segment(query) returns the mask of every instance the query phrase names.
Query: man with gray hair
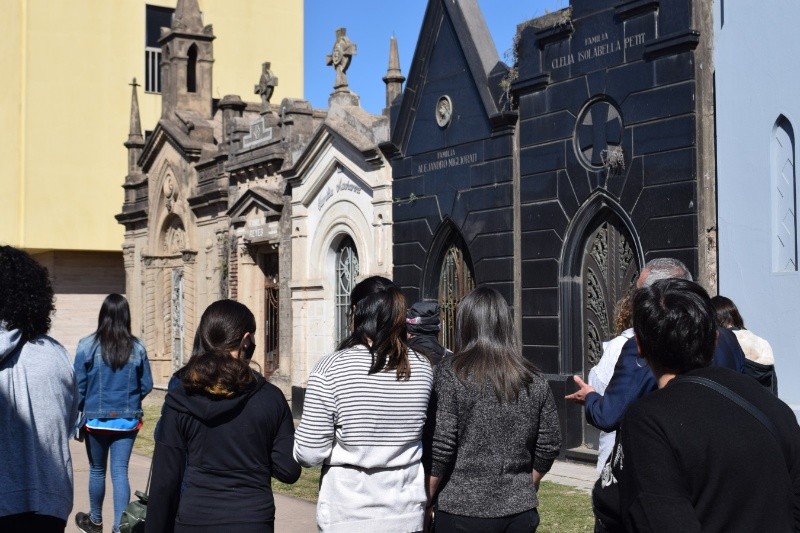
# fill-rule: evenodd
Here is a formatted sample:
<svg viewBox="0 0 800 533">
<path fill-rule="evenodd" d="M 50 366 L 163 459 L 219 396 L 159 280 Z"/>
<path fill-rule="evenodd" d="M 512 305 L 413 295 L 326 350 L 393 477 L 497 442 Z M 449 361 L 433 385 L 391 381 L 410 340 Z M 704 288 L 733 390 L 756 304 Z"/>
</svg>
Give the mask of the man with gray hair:
<svg viewBox="0 0 800 533">
<path fill-rule="evenodd" d="M 583 381 L 581 377 L 576 375 L 572 377 L 580 389 L 564 398 L 586 407 L 586 419 L 592 425 L 604 431 L 609 432 L 617 430 L 620 422 L 627 408 L 632 402 L 657 388 L 657 382 L 651 370 L 639 353 L 635 338 L 630 338 L 623 347 L 616 365 L 611 379 L 603 395 L 598 394 L 593 387 Z M 692 281 L 692 277 L 687 267 L 679 260 L 672 258 L 655 258 L 645 264 L 636 283 L 637 288 L 648 287 L 661 279 L 676 278 Z M 740 373 L 744 371 L 745 357 L 733 333 L 725 328 L 717 328 L 718 337 L 712 365 L 730 368 Z"/>
</svg>

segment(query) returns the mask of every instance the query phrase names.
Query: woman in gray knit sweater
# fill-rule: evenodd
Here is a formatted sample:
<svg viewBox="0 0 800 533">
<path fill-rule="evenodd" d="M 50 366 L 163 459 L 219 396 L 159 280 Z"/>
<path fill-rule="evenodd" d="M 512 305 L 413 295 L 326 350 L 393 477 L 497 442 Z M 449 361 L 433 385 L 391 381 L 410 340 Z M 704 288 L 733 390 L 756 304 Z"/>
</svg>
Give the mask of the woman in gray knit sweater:
<svg viewBox="0 0 800 533">
<path fill-rule="evenodd" d="M 433 408 L 436 415 L 429 418 L 429 430 L 433 433 L 428 491 L 428 516 L 437 501 L 434 531 L 533 532 L 539 524 L 537 492 L 540 480 L 550 468 L 560 449 L 560 433 L 554 400 L 547 382 L 521 354 L 514 331 L 512 315 L 504 298 L 494 289 L 479 286 L 463 299 L 458 308 L 455 354 L 437 367 L 434 383 Z"/>
</svg>

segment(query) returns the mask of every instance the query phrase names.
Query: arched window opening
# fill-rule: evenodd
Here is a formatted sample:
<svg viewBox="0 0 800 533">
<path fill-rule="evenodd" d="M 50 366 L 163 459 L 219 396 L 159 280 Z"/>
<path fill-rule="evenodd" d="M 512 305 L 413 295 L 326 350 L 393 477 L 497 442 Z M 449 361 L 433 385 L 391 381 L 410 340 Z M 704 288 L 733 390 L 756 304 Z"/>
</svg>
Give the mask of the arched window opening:
<svg viewBox="0 0 800 533">
<path fill-rule="evenodd" d="M 470 267 L 465 260 L 463 252 L 459 246 L 452 243 L 443 256 L 439 282 L 439 288 L 438 295 L 441 308 L 442 332 L 442 345 L 449 350 L 454 350 L 455 344 L 455 322 L 458 305 L 467 293 L 475 287 L 474 278 Z"/>
<path fill-rule="evenodd" d="M 773 231 L 773 272 L 793 272 L 798 270 L 797 241 L 796 192 L 795 155 L 794 137 L 792 125 L 785 117 L 781 116 L 776 123 L 771 141 L 772 164 L 771 169 L 773 219 L 772 223 Z"/>
<path fill-rule="evenodd" d="M 350 332 L 350 294 L 355 286 L 359 271 L 359 261 L 357 251 L 353 240 L 348 236 L 343 239 L 336 250 L 335 261 L 336 268 L 335 275 L 335 342 L 337 346 Z"/>
<path fill-rule="evenodd" d="M 187 92 L 193 93 L 196 92 L 197 64 L 197 55 L 198 53 L 196 44 L 192 44 L 188 51 L 187 70 L 186 77 L 187 87 Z"/>
</svg>

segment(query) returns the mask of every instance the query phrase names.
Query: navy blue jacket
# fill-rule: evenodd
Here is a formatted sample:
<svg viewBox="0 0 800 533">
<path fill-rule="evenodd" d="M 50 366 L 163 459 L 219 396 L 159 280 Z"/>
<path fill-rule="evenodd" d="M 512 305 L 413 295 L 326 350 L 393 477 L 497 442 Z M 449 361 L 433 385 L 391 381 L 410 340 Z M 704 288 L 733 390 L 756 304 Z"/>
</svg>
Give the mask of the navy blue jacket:
<svg viewBox="0 0 800 533">
<path fill-rule="evenodd" d="M 608 432 L 617 430 L 625 411 L 632 402 L 657 388 L 656 378 L 639 353 L 635 338 L 630 338 L 623 347 L 612 377 L 603 396 L 593 391 L 586 396 L 585 405 L 586 420 L 595 427 Z M 725 328 L 718 328 L 719 335 L 712 362 L 713 366 L 726 367 L 740 373 L 744 372 L 745 356 L 734 334 Z"/>
</svg>

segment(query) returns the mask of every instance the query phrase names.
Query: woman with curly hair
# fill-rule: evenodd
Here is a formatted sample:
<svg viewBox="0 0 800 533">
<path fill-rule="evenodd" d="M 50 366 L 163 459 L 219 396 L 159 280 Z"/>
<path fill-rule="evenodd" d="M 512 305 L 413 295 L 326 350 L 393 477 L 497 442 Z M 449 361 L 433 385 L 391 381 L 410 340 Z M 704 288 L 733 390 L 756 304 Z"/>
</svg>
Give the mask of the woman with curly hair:
<svg viewBox="0 0 800 533">
<path fill-rule="evenodd" d="M 0 429 L 0 532 L 63 532 L 73 505 L 73 482 L 69 438 L 77 412 L 77 398 L 70 357 L 64 347 L 48 336 L 54 296 L 47 270 L 26 253 L 9 246 L 1 246 L 0 251 Z"/>
<path fill-rule="evenodd" d="M 317 508 L 317 521 L 319 530 L 329 532 L 376 532 L 395 533 L 421 531 L 423 527 L 425 496 L 421 438 L 432 384 L 432 368 L 427 358 L 406 347 L 406 301 L 400 289 L 386 277 L 372 276 L 358 283 L 351 293 L 352 333 L 340 343 L 338 350 L 322 358 L 311 371 L 305 396 L 302 419 L 297 431 L 294 453 L 299 462 L 307 467 L 323 464 Z"/>
<path fill-rule="evenodd" d="M 245 305 L 231 300 L 221 300 L 211 304 L 203 314 L 195 336 L 192 356 L 187 365 L 177 372 L 166 398 L 155 436 L 156 443 L 153 458 L 153 472 L 145 531 L 159 533 L 166 531 L 205 533 L 225 531 L 268 533 L 274 530 L 275 507 L 271 487 L 271 477 L 286 483 L 295 483 L 302 470 L 292 456 L 294 429 L 292 416 L 283 393 L 259 374 L 250 369 L 249 362 L 255 350 L 255 317 Z"/>
<path fill-rule="evenodd" d="M 99 313 L 97 331 L 79 341 L 74 364 L 75 375 L 78 384 L 79 406 L 86 418 L 85 429 L 85 442 L 90 466 L 89 485 L 90 513 L 76 513 L 75 521 L 78 529 L 86 533 L 102 533 L 102 507 L 105 491 L 106 468 L 109 457 L 113 490 L 114 516 L 112 532 L 118 532 L 121 516 L 130 499 L 130 487 L 128 477 L 128 466 L 135 439 L 142 424 L 142 400 L 152 390 L 153 381 L 145 347 L 131 332 L 130 312 L 127 300 L 119 294 L 110 294 L 105 298 Z"/>
</svg>

